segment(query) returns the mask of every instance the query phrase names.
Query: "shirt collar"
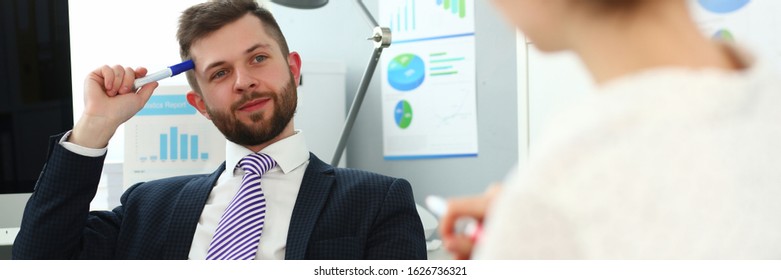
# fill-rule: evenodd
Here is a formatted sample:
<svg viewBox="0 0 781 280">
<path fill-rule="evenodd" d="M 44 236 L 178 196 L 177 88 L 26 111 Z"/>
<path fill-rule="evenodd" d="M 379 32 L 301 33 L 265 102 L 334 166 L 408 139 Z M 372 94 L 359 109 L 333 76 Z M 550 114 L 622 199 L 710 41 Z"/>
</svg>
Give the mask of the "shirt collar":
<svg viewBox="0 0 781 280">
<path fill-rule="evenodd" d="M 286 174 L 305 163 L 309 158 L 309 150 L 306 144 L 302 130 L 296 130 L 294 135 L 288 137 L 271 144 L 259 152 L 269 155 L 277 162 L 277 166 Z M 235 167 L 242 158 L 247 155 L 253 153 L 251 150 L 230 141 L 226 141 L 226 168 Z"/>
</svg>

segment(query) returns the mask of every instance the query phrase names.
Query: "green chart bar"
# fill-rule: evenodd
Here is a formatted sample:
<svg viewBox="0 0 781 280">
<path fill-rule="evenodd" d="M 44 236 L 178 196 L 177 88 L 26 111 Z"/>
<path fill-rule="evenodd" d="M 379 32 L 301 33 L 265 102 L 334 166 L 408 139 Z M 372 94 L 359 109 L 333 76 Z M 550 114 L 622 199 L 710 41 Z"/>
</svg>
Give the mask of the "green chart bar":
<svg viewBox="0 0 781 280">
<path fill-rule="evenodd" d="M 452 75 L 458 74 L 458 71 L 450 71 L 446 72 L 433 72 L 429 75 L 433 76 L 437 76 Z"/>
<path fill-rule="evenodd" d="M 432 60 L 431 59 L 430 63 L 439 63 L 446 62 L 461 61 L 465 59 L 464 57 L 457 57 L 455 58 L 440 59 Z"/>
<path fill-rule="evenodd" d="M 453 14 L 457 14 L 460 18 L 465 18 L 466 14 L 466 0 L 437 0 L 437 5 L 442 5 L 444 10 L 449 11 Z"/>
</svg>

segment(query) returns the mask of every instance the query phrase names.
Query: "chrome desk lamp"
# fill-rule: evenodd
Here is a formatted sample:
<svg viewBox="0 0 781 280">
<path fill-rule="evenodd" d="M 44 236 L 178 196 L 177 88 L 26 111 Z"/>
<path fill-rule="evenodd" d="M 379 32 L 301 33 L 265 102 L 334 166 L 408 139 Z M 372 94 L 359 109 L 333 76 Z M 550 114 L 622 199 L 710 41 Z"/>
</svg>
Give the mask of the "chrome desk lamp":
<svg viewBox="0 0 781 280">
<path fill-rule="evenodd" d="M 356 0 L 356 2 L 367 19 L 373 29 L 373 34 L 367 39 L 374 42 L 374 50 L 367 66 L 364 72 L 346 119 L 338 144 L 330 165 L 338 166 L 352 128 L 375 70 L 383 49 L 391 46 L 391 32 L 390 28 L 380 26 L 363 3 L 363 0 Z M 329 0 L 271 0 L 271 2 L 288 7 L 302 9 L 312 9 L 319 8 L 327 4 Z"/>
</svg>

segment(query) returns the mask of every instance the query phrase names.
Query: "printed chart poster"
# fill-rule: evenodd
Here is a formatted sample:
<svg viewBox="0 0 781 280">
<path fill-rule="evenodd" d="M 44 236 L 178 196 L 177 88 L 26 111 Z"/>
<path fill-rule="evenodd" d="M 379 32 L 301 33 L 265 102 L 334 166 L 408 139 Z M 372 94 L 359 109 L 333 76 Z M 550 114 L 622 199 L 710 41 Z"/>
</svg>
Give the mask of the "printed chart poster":
<svg viewBox="0 0 781 280">
<path fill-rule="evenodd" d="M 382 79 L 382 111 L 385 159 L 394 160 L 477 156 L 478 150 L 477 138 L 474 0 L 384 0 L 379 2 L 380 14 L 380 25 L 391 28 L 393 40 L 391 46 L 384 51 L 380 64 Z"/>
<path fill-rule="evenodd" d="M 714 39 L 736 44 L 749 50 L 758 57 L 757 61 L 766 62 L 772 67 L 776 67 L 776 70 L 781 71 L 781 37 L 778 33 L 781 29 L 781 1 L 773 0 L 690 0 L 691 9 L 703 32 Z"/>
<path fill-rule="evenodd" d="M 225 139 L 218 129 L 207 119 L 195 110 L 187 101 L 185 96 L 190 87 L 184 86 L 159 86 L 142 110 L 125 123 L 125 160 L 123 166 L 123 186 L 130 186 L 135 183 L 174 176 L 183 175 L 212 173 L 225 159 Z"/>
</svg>

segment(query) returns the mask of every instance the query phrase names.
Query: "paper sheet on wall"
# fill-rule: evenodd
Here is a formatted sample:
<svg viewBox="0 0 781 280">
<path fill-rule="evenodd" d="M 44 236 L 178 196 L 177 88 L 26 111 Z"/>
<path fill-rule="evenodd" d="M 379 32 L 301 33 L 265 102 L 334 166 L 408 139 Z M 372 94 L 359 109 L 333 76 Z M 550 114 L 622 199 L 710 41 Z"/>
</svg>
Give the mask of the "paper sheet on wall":
<svg viewBox="0 0 781 280">
<path fill-rule="evenodd" d="M 781 37 L 778 32 L 781 27 L 781 18 L 779 14 L 781 10 L 781 1 L 765 0 L 690 0 L 690 7 L 697 22 L 705 34 L 717 40 L 725 41 L 749 48 L 758 56 L 760 62 L 764 61 L 775 67 L 777 71 L 781 71 Z"/>
<path fill-rule="evenodd" d="M 225 160 L 225 139 L 218 129 L 207 119 L 195 110 L 186 100 L 185 94 L 190 88 L 186 86 L 160 86 L 141 111 L 125 123 L 125 158 L 123 168 L 123 186 L 128 187 L 135 183 L 181 175 L 212 173 Z"/>
<path fill-rule="evenodd" d="M 391 28 L 393 38 L 392 45 L 384 51 L 380 64 L 382 79 L 382 100 L 383 146 L 385 159 L 411 159 L 477 156 L 478 150 L 477 134 L 474 0 L 384 0 L 379 2 L 380 14 L 380 25 Z"/>
</svg>

